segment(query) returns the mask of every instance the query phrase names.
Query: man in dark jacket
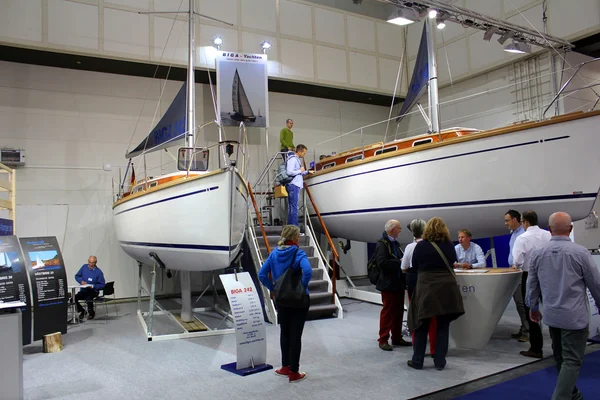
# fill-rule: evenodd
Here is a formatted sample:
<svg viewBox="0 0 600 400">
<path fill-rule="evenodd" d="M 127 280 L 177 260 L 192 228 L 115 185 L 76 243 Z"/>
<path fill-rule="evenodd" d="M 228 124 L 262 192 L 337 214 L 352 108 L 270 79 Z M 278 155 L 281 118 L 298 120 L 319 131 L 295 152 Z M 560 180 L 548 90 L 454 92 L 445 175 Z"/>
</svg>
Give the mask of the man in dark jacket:
<svg viewBox="0 0 600 400">
<path fill-rule="evenodd" d="M 402 335 L 404 310 L 404 299 L 406 287 L 405 275 L 401 271 L 401 261 L 403 254 L 397 239 L 402 229 L 399 221 L 395 220 L 388 220 L 385 225 L 385 230 L 377 244 L 375 252 L 375 263 L 380 272 L 380 276 L 376 286 L 377 290 L 381 291 L 383 307 L 380 314 L 379 347 L 385 351 L 390 351 L 394 348 L 388 343 L 391 331 L 392 345 L 409 346 L 413 344 L 404 340 Z"/>
</svg>

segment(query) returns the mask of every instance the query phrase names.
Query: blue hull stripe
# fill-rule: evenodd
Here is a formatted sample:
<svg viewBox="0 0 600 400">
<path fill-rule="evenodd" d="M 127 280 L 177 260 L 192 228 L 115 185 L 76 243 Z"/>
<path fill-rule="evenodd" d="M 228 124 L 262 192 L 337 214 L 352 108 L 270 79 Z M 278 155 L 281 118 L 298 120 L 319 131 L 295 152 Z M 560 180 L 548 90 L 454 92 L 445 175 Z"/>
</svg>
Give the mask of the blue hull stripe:
<svg viewBox="0 0 600 400">
<path fill-rule="evenodd" d="M 219 189 L 219 186 L 216 186 L 212 187 L 196 191 L 184 194 L 163 199 L 159 200 L 149 203 L 141 205 L 116 213 L 115 215 L 117 215 L 137 209 L 157 204 L 169 201 L 180 198 L 211 191 Z"/>
<path fill-rule="evenodd" d="M 118 241 L 122 245 L 138 246 L 151 247 L 155 247 L 177 249 L 205 250 L 218 251 L 226 251 L 228 252 L 235 249 L 238 246 L 228 246 L 206 245 L 182 244 L 160 243 L 135 242 L 125 241 Z"/>
<path fill-rule="evenodd" d="M 508 203 L 529 202 L 544 202 L 560 200 L 595 199 L 598 193 L 581 193 L 583 194 L 561 195 L 523 198 L 501 199 L 463 202 L 442 203 L 434 204 L 427 204 L 404 206 L 398 206 L 379 208 L 362 209 L 354 210 L 329 212 L 321 213 L 321 216 L 347 215 L 354 214 L 362 214 L 391 211 L 400 211 L 420 209 L 434 209 L 456 207 L 467 207 L 481 205 L 487 205 Z"/>
<path fill-rule="evenodd" d="M 392 169 L 433 162 L 443 160 L 468 156 L 484 153 L 491 152 L 536 144 L 548 141 L 555 141 L 569 138 L 571 136 L 562 136 L 553 138 L 526 142 L 522 143 L 492 148 L 464 153 L 454 155 L 435 158 L 427 160 L 419 161 L 377 169 L 344 176 L 307 185 L 311 187 L 334 181 L 350 178 L 356 176 L 368 174 Z"/>
</svg>

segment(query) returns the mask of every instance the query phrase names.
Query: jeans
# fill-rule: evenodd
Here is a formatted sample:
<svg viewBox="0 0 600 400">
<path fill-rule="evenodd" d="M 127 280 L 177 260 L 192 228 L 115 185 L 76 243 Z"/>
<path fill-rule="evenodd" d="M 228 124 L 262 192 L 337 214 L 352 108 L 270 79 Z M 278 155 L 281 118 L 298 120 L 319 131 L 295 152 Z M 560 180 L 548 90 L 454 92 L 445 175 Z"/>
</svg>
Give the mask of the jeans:
<svg viewBox="0 0 600 400">
<path fill-rule="evenodd" d="M 551 400 L 562 400 L 581 399 L 581 394 L 576 386 L 576 383 L 584 356 L 589 331 L 587 327 L 581 330 L 571 330 L 549 327 L 552 343 L 553 355 L 556 362 L 556 366 L 558 373 L 557 383 Z"/>
<path fill-rule="evenodd" d="M 517 311 L 521 320 L 521 334 L 525 334 L 529 332 L 529 327 L 528 320 L 526 314 L 523 296 L 522 291 L 522 286 L 520 283 L 513 295 L 513 299 L 515 303 Z"/>
<path fill-rule="evenodd" d="M 99 291 L 94 289 L 90 287 L 84 287 L 75 295 L 75 299 L 77 310 L 80 313 L 84 311 L 84 308 L 80 305 L 79 301 L 84 299 L 87 303 L 89 313 L 93 312 L 93 299 L 99 295 Z"/>
<path fill-rule="evenodd" d="M 282 366 L 289 366 L 292 372 L 299 372 L 299 363 L 301 351 L 301 339 L 307 315 L 308 308 L 278 307 L 278 316 L 280 327 L 280 344 L 282 360 Z"/>
<path fill-rule="evenodd" d="M 288 193 L 288 208 L 287 225 L 294 225 L 298 226 L 298 205 L 299 195 L 301 190 L 302 189 L 293 184 L 289 184 L 285 187 Z"/>
<path fill-rule="evenodd" d="M 539 354 L 543 353 L 543 342 L 542 329 L 540 324 L 532 321 L 531 320 L 529 315 L 530 309 L 526 304 L 525 306 L 526 316 L 529 327 L 529 335 L 530 349 L 531 351 Z M 525 298 L 525 292 L 527 284 L 528 272 L 523 270 L 522 277 L 522 283 L 521 285 L 523 298 Z M 542 300 L 542 296 L 540 292 L 540 301 Z"/>
<path fill-rule="evenodd" d="M 400 291 L 382 291 L 381 293 L 383 306 L 380 315 L 379 343 L 382 344 L 388 343 L 391 331 L 392 344 L 399 344 L 403 338 L 402 332 L 403 328 L 404 304 L 404 290 Z"/>
<path fill-rule="evenodd" d="M 446 364 L 446 356 L 448 351 L 449 341 L 449 330 L 450 320 L 446 315 L 435 316 L 437 324 L 436 334 L 437 340 L 434 358 L 434 365 L 439 368 L 444 368 Z M 427 341 L 427 337 L 431 319 L 422 320 L 421 324 L 414 333 L 413 350 L 412 363 L 416 366 L 423 366 Z"/>
</svg>

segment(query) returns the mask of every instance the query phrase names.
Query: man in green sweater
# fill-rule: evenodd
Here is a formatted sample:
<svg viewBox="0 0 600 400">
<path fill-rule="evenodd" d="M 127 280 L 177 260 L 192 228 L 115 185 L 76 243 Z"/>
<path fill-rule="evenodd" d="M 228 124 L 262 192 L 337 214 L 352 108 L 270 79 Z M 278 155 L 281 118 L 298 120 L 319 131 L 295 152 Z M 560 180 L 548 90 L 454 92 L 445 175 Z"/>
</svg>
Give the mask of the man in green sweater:
<svg viewBox="0 0 600 400">
<path fill-rule="evenodd" d="M 293 119 L 286 119 L 286 127 L 280 131 L 280 139 L 281 149 L 280 151 L 284 153 L 290 151 L 294 151 L 295 147 L 293 143 L 293 133 L 291 130 L 294 124 Z M 283 156 L 284 160 L 287 158 L 285 154 Z"/>
</svg>

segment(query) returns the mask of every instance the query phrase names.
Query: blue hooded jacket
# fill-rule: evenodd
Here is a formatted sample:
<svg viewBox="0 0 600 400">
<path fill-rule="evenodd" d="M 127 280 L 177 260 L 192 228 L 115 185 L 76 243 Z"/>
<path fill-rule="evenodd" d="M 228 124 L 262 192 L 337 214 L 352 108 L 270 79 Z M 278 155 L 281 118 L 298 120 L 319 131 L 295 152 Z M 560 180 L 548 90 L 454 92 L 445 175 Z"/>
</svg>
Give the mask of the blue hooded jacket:
<svg viewBox="0 0 600 400">
<path fill-rule="evenodd" d="M 263 285 L 270 290 L 274 290 L 274 283 L 292 264 L 292 259 L 293 255 L 296 250 L 297 246 L 290 246 L 288 247 L 279 247 L 272 251 L 263 264 L 258 274 L 259 279 Z M 293 264 L 293 268 L 302 268 L 302 284 L 306 290 L 306 294 L 309 294 L 308 285 L 312 277 L 312 268 L 306 254 L 302 249 L 298 249 Z M 270 272 L 272 276 L 272 281 L 269 277 Z"/>
</svg>

